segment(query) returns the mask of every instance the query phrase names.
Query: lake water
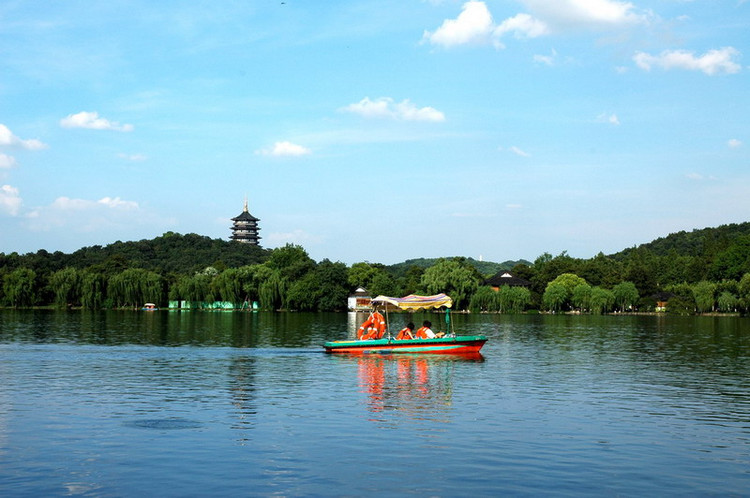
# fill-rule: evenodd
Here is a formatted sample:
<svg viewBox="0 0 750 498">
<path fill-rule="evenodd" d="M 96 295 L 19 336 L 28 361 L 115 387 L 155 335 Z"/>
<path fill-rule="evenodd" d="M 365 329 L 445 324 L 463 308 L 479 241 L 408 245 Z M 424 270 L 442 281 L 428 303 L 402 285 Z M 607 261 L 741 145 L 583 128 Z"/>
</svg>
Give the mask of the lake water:
<svg viewBox="0 0 750 498">
<path fill-rule="evenodd" d="M 269 496 L 312 496 L 489 496 L 504 495 L 613 496 L 750 495 L 750 319 L 733 317 L 453 315 L 456 332 L 489 336 L 480 358 L 401 356 L 362 358 L 322 354 L 322 342 L 351 336 L 363 315 L 334 314 L 191 312 L 69 312 L 0 310 L 0 496 Z M 393 319 L 399 328 L 404 316 Z"/>
</svg>

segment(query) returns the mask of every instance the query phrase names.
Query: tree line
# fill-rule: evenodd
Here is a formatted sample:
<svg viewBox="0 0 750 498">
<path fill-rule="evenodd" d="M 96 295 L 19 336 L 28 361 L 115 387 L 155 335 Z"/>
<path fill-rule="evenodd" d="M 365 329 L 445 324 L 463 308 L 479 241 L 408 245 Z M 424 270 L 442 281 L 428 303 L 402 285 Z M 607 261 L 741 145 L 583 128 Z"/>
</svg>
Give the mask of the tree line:
<svg viewBox="0 0 750 498">
<path fill-rule="evenodd" d="M 44 306 L 77 307 L 90 309 L 138 307 L 149 301 L 163 306 L 169 301 L 258 303 L 263 310 L 338 311 L 346 309 L 347 296 L 357 287 L 364 287 L 373 295 L 393 295 L 449 293 L 458 310 L 514 313 L 535 310 L 558 312 L 575 311 L 595 313 L 618 311 L 654 311 L 659 303 L 666 302 L 668 313 L 745 312 L 750 308 L 750 223 L 677 234 L 608 256 L 601 253 L 590 259 L 573 258 L 564 252 L 559 255 L 542 254 L 535 261 L 507 262 L 501 266 L 528 282 L 528 286 L 502 287 L 496 291 L 483 283 L 493 275 L 481 272 L 498 269 L 468 258 L 456 257 L 389 266 L 361 261 L 350 266 L 325 259 L 319 263 L 311 259 L 303 247 L 291 244 L 272 250 L 190 234 L 168 233 L 154 239 L 83 248 L 71 254 L 40 252 L 24 255 L 0 253 L 0 305 L 14 307 Z"/>
</svg>

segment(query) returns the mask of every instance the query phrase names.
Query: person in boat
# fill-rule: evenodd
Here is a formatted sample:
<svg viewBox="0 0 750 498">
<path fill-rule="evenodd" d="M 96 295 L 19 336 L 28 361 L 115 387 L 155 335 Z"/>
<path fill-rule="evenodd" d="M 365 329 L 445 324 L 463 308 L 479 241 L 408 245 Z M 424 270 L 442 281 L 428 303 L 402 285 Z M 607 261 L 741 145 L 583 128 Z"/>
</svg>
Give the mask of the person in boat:
<svg viewBox="0 0 750 498">
<path fill-rule="evenodd" d="M 417 330 L 416 337 L 418 339 L 431 339 L 443 337 L 445 333 L 441 332 L 435 334 L 431 329 L 432 324 L 429 320 L 425 320 L 422 327 Z"/>
<path fill-rule="evenodd" d="M 382 338 L 385 332 L 386 326 L 385 318 L 383 316 L 380 312 L 376 311 L 370 314 L 367 320 L 359 327 L 357 335 L 359 340 L 370 340 Z"/>
<path fill-rule="evenodd" d="M 414 334 L 414 330 L 415 326 L 413 322 L 409 322 L 397 335 L 396 340 L 402 340 L 413 339 L 415 338 Z"/>
</svg>

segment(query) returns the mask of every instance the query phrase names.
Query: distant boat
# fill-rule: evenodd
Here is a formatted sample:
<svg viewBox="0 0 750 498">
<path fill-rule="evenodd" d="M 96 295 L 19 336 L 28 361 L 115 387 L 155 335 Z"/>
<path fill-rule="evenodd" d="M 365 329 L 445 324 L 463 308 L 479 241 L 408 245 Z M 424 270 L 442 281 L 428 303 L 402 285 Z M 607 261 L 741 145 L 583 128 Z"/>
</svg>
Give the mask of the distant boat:
<svg viewBox="0 0 750 498">
<path fill-rule="evenodd" d="M 157 311 L 159 308 L 153 303 L 145 303 L 143 307 L 142 308 L 143 311 Z"/>
</svg>

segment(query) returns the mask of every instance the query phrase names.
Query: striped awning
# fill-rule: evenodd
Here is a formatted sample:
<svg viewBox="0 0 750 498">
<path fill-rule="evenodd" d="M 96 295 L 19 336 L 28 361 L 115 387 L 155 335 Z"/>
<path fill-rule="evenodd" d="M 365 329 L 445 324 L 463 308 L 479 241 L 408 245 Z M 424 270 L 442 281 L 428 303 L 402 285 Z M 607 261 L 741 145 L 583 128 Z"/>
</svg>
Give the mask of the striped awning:
<svg viewBox="0 0 750 498">
<path fill-rule="evenodd" d="M 391 311 L 401 310 L 408 311 L 420 310 L 445 307 L 449 309 L 452 305 L 452 299 L 444 293 L 428 296 L 415 295 L 413 294 L 401 298 L 391 297 L 381 295 L 371 300 L 372 306 Z"/>
</svg>

